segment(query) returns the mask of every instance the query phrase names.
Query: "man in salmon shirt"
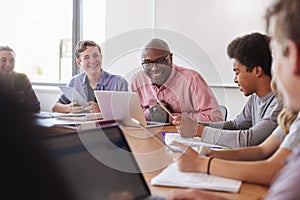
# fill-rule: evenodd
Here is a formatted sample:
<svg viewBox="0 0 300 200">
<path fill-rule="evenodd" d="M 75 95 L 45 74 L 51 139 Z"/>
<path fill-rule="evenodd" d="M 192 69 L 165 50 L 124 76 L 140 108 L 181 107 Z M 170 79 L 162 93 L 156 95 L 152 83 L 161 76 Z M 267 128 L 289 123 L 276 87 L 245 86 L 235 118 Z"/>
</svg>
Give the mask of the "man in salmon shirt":
<svg viewBox="0 0 300 200">
<path fill-rule="evenodd" d="M 164 41 L 157 38 L 152 38 L 144 46 L 141 53 L 141 57 L 143 70 L 134 75 L 131 81 L 131 90 L 135 92 L 139 95 L 146 119 L 151 121 L 168 122 L 172 122 L 172 116 L 181 115 L 187 115 L 198 121 L 210 122 L 223 120 L 222 114 L 217 101 L 213 93 L 204 79 L 199 73 L 193 70 L 178 66 L 173 63 L 173 55 L 170 50 L 168 44 Z M 168 116 L 166 111 L 157 101 L 157 99 L 173 114 Z"/>
</svg>

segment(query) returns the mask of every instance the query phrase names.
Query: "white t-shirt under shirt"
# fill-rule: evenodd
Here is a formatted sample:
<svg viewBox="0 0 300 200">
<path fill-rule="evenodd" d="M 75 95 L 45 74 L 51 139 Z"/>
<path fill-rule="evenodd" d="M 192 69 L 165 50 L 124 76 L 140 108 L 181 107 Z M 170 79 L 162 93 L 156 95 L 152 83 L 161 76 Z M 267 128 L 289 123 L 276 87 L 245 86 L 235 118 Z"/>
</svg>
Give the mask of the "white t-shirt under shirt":
<svg viewBox="0 0 300 200">
<path fill-rule="evenodd" d="M 289 133 L 286 135 L 282 130 L 280 126 L 277 127 L 272 134 L 282 141 L 280 148 L 283 148 L 288 149 L 292 151 L 299 143 L 300 145 L 300 115 L 299 112 L 297 117 L 291 125 Z"/>
</svg>

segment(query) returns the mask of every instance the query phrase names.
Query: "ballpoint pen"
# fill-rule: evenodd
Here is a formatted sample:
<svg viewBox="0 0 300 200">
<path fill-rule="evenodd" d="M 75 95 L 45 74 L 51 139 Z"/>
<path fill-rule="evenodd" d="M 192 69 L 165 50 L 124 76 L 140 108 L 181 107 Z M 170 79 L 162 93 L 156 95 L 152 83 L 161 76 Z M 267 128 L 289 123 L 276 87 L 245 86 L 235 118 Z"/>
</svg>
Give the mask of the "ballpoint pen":
<svg viewBox="0 0 300 200">
<path fill-rule="evenodd" d="M 231 149 L 229 147 L 225 147 L 215 146 L 210 146 L 207 148 L 214 149 L 226 150 Z"/>
<path fill-rule="evenodd" d="M 174 119 L 175 119 L 175 116 L 173 115 L 172 114 L 163 104 L 159 99 L 156 99 L 158 104 Z"/>
</svg>

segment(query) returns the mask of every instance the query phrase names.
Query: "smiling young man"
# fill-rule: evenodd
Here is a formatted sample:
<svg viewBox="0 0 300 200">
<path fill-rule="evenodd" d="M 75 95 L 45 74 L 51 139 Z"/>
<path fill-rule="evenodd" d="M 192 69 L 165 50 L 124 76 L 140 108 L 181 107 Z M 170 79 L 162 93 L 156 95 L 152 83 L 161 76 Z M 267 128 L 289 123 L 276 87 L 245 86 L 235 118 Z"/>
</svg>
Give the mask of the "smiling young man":
<svg viewBox="0 0 300 200">
<path fill-rule="evenodd" d="M 133 76 L 131 83 L 131 90 L 135 92 L 139 95 L 144 113 L 147 120 L 164 122 L 168 121 L 172 121 L 172 119 L 162 107 L 162 106 L 157 103 L 157 99 L 174 115 L 185 114 L 196 120 L 209 122 L 214 121 L 222 121 L 222 114 L 220 110 L 219 105 L 213 93 L 205 81 L 199 73 L 193 70 L 177 66 L 173 62 L 173 55 L 170 51 L 168 44 L 164 41 L 157 38 L 153 38 L 146 43 L 143 48 L 141 53 L 142 65 L 144 70 L 139 72 Z"/>
<path fill-rule="evenodd" d="M 75 113 L 82 112 L 86 110 L 90 112 L 99 112 L 100 110 L 95 98 L 94 94 L 94 90 L 103 90 L 124 91 L 128 91 L 128 84 L 126 80 L 122 77 L 118 75 L 114 75 L 107 72 L 102 69 L 102 60 L 101 49 L 99 45 L 92 41 L 88 40 L 78 41 L 75 52 L 76 54 L 76 62 L 78 67 L 82 67 L 84 72 L 76 75 L 72 77 L 71 81 L 66 85 L 70 87 L 75 87 L 78 92 L 82 95 L 84 99 L 88 101 L 89 106 L 85 108 L 79 106 L 74 102 L 69 101 L 64 95 L 61 95 L 59 99 L 53 107 L 52 112 L 71 113 L 69 112 Z"/>
<path fill-rule="evenodd" d="M 201 122 L 200 124 L 196 121 L 184 116 L 179 117 L 173 121 L 173 124 L 180 125 L 179 130 L 183 137 L 190 137 L 199 136 L 204 142 L 221 145 L 234 148 L 258 145 L 268 137 L 278 125 L 277 121 L 277 117 L 282 108 L 281 104 L 277 106 L 278 100 L 274 93 L 272 92 L 270 84 L 272 79 L 271 74 L 271 65 L 272 61 L 271 52 L 269 48 L 270 38 L 266 35 L 259 33 L 251 33 L 235 39 L 228 45 L 227 50 L 228 56 L 233 60 L 233 70 L 235 74 L 234 81 L 238 86 L 241 92 L 243 92 L 245 96 L 250 96 L 242 111 L 235 119 L 224 122 L 205 123 Z"/>
</svg>

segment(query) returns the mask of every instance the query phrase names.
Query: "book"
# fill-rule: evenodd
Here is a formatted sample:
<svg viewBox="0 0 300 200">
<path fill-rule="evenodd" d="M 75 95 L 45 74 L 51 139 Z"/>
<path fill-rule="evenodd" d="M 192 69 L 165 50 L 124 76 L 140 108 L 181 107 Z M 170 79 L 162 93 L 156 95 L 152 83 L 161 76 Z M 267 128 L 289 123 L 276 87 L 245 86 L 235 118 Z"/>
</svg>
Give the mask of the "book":
<svg viewBox="0 0 300 200">
<path fill-rule="evenodd" d="M 209 175 L 204 173 L 188 172 L 181 172 L 178 168 L 176 163 L 172 163 L 160 173 L 156 176 L 150 180 L 151 185 L 167 186 L 178 187 L 189 188 L 200 189 L 211 190 L 222 191 L 233 192 L 237 193 L 241 187 L 242 181 L 221 177 L 213 175 Z"/>
</svg>

